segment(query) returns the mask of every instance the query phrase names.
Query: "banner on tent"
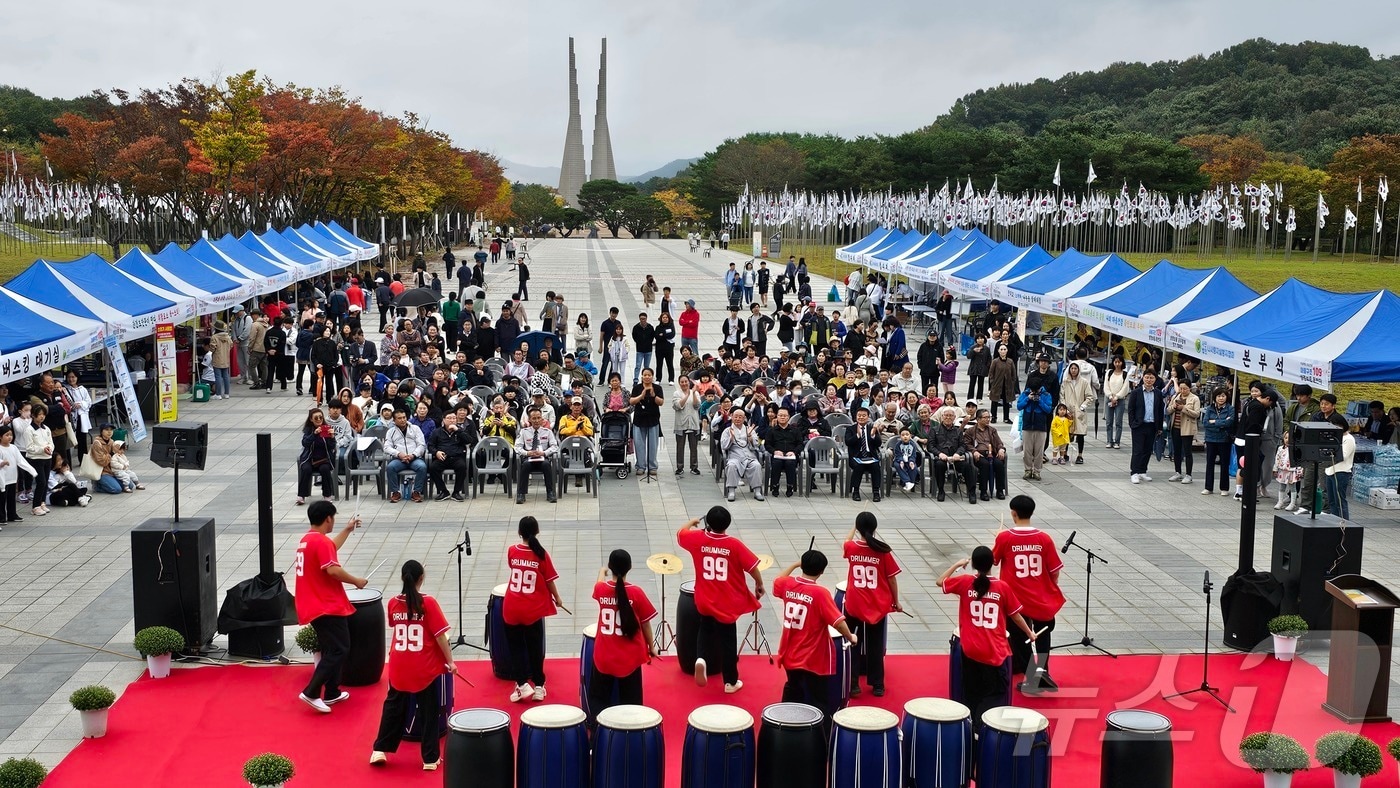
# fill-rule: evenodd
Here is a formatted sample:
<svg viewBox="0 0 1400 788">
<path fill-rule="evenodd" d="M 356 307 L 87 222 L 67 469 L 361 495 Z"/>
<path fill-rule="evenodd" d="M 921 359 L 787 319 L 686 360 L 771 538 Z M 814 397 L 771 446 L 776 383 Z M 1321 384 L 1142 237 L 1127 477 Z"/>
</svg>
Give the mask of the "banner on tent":
<svg viewBox="0 0 1400 788">
<path fill-rule="evenodd" d="M 111 321 L 120 341 L 145 337 L 158 330 L 161 324 L 181 323 L 194 318 L 196 311 L 196 301 L 191 300 L 160 311 L 123 320 Z"/>
<path fill-rule="evenodd" d="M 1240 371 L 1277 379 L 1292 383 L 1304 383 L 1326 389 L 1331 388 L 1331 361 L 1306 358 L 1291 353 L 1277 353 L 1273 351 L 1205 337 L 1187 335 L 1175 330 L 1168 330 L 1168 349 L 1192 354 L 1199 359 Z"/>
<path fill-rule="evenodd" d="M 0 355 L 0 384 L 21 379 L 62 366 L 70 361 L 85 357 L 102 346 L 104 333 L 101 327 L 90 330 L 79 330 L 68 337 L 38 346 Z"/>
<path fill-rule="evenodd" d="M 129 421 L 128 442 L 138 443 L 148 436 L 131 376 L 115 334 L 107 334 L 104 343 L 109 367 L 120 391 Z"/>
</svg>

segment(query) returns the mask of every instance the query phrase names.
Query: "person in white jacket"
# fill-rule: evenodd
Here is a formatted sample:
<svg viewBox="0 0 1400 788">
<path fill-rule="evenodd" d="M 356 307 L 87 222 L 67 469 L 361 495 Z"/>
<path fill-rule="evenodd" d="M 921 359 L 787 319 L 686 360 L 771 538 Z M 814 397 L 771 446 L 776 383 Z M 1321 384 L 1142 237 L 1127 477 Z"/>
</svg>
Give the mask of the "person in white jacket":
<svg viewBox="0 0 1400 788">
<path fill-rule="evenodd" d="M 689 444 L 691 461 L 690 466 L 693 475 L 699 475 L 698 462 L 698 443 L 700 435 L 700 421 L 699 417 L 700 395 L 687 376 L 682 375 L 678 382 L 678 387 L 672 397 L 672 407 L 675 412 L 673 430 L 676 439 L 675 476 L 681 476 L 685 471 L 685 446 Z"/>
<path fill-rule="evenodd" d="M 1107 439 L 1106 448 L 1121 449 L 1121 440 L 1128 395 L 1131 391 L 1130 376 L 1125 367 L 1125 361 L 1120 357 L 1114 357 L 1111 368 L 1107 372 L 1104 383 L 1104 395 L 1107 402 Z"/>
<path fill-rule="evenodd" d="M 31 501 L 32 513 L 36 516 L 44 516 L 50 511 L 45 504 L 47 494 L 50 468 L 55 448 L 52 432 L 45 422 L 47 415 L 47 408 L 39 407 L 32 411 L 31 431 L 28 448 L 24 451 L 25 457 L 34 469 L 34 488 Z"/>
<path fill-rule="evenodd" d="M 24 519 L 16 514 L 17 492 L 19 470 L 24 470 L 32 477 L 37 473 L 14 444 L 15 434 L 10 426 L 0 426 L 0 523 L 18 522 Z"/>
<path fill-rule="evenodd" d="M 1334 413 L 1329 421 L 1344 430 L 1341 443 L 1341 454 L 1334 464 L 1325 468 L 1326 480 L 1325 485 L 1328 511 L 1344 520 L 1349 520 L 1349 509 L 1348 500 L 1353 473 L 1353 461 L 1356 450 L 1356 441 L 1345 418 L 1339 413 Z"/>
</svg>

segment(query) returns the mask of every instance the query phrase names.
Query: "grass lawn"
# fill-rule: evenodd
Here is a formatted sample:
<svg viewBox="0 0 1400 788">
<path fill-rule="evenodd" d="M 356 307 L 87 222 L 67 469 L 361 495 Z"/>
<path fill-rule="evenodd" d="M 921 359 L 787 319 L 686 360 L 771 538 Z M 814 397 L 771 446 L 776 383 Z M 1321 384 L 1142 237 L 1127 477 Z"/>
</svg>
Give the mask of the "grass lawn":
<svg viewBox="0 0 1400 788">
<path fill-rule="evenodd" d="M 1276 287 L 1290 277 L 1336 292 L 1367 292 L 1400 286 L 1400 265 L 1389 261 L 1377 263 L 1352 257 L 1344 261 L 1341 255 L 1320 255 L 1317 263 L 1313 264 L 1311 253 L 1294 252 L 1286 258 L 1282 252 L 1266 253 L 1256 259 L 1251 254 L 1237 254 L 1227 261 L 1222 249 L 1212 255 L 1202 256 L 1190 250 L 1170 260 L 1184 268 L 1207 268 L 1223 266 L 1248 286 L 1261 293 Z M 836 279 L 843 279 L 854 266 L 835 260 L 835 246 L 789 243 L 783 247 L 777 262 L 785 262 L 789 253 L 805 257 L 810 272 Z M 1400 383 L 1392 384 L 1336 384 L 1335 392 L 1340 400 L 1381 400 L 1389 407 L 1400 403 Z M 1146 270 L 1163 258 L 1159 255 L 1125 254 L 1123 258 L 1140 270 Z M 751 245 L 731 242 L 731 250 L 752 254 Z M 1056 324 L 1056 318 L 1047 315 L 1042 324 L 1048 329 Z M 1289 384 L 1275 382 L 1286 395 Z"/>
<path fill-rule="evenodd" d="M 111 262 L 111 248 L 106 245 L 44 243 L 38 244 L 23 243 L 10 238 L 0 239 L 0 282 L 6 282 L 25 270 L 38 259 L 44 259 L 55 262 L 64 262 L 78 259 L 91 253 L 95 253 Z M 124 253 L 132 246 L 124 243 L 122 247 Z"/>
</svg>

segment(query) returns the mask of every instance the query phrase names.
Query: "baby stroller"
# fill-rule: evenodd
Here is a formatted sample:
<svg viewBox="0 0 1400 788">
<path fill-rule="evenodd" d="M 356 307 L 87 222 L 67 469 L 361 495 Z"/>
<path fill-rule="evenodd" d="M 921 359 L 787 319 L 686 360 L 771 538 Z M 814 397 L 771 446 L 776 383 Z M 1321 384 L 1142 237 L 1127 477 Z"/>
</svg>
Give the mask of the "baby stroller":
<svg viewBox="0 0 1400 788">
<path fill-rule="evenodd" d="M 626 479 L 632 468 L 630 445 L 631 437 L 631 423 L 630 416 L 623 412 L 614 411 L 605 413 L 601 416 L 599 445 L 600 451 L 599 469 L 614 468 L 618 479 Z"/>
</svg>

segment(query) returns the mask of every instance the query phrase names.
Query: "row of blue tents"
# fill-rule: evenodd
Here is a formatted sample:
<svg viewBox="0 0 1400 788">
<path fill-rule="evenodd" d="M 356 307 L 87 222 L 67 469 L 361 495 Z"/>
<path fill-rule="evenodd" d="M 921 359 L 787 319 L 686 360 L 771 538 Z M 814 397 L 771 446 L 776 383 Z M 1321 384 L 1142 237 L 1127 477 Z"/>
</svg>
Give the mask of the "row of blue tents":
<svg viewBox="0 0 1400 788">
<path fill-rule="evenodd" d="M 158 323 L 179 323 L 195 317 L 225 311 L 256 296 L 281 290 L 299 281 L 378 256 L 379 248 L 331 222 L 237 237 L 228 235 L 216 240 L 202 239 L 185 250 L 171 243 L 154 256 L 134 247 L 113 264 L 93 253 L 72 262 L 37 261 L 0 288 L 0 384 L 26 377 L 90 354 L 100 348 L 109 333 L 122 342 L 151 335 Z"/>
<path fill-rule="evenodd" d="M 836 252 L 837 259 L 965 296 L 992 299 L 1035 312 L 1060 315 L 1128 338 L 1192 355 L 1215 364 L 1264 377 L 1328 388 L 1339 382 L 1400 382 L 1400 345 L 1390 340 L 1400 332 L 1400 297 L 1388 290 L 1351 294 L 1329 292 L 1292 278 L 1265 294 L 1255 292 L 1223 268 L 1188 269 L 1165 260 L 1142 272 L 1115 254 L 1089 255 L 1072 248 L 1054 256 L 1037 245 L 1022 247 L 1007 241 L 997 242 L 976 229 L 956 229 L 943 236 L 882 227 Z"/>
</svg>

